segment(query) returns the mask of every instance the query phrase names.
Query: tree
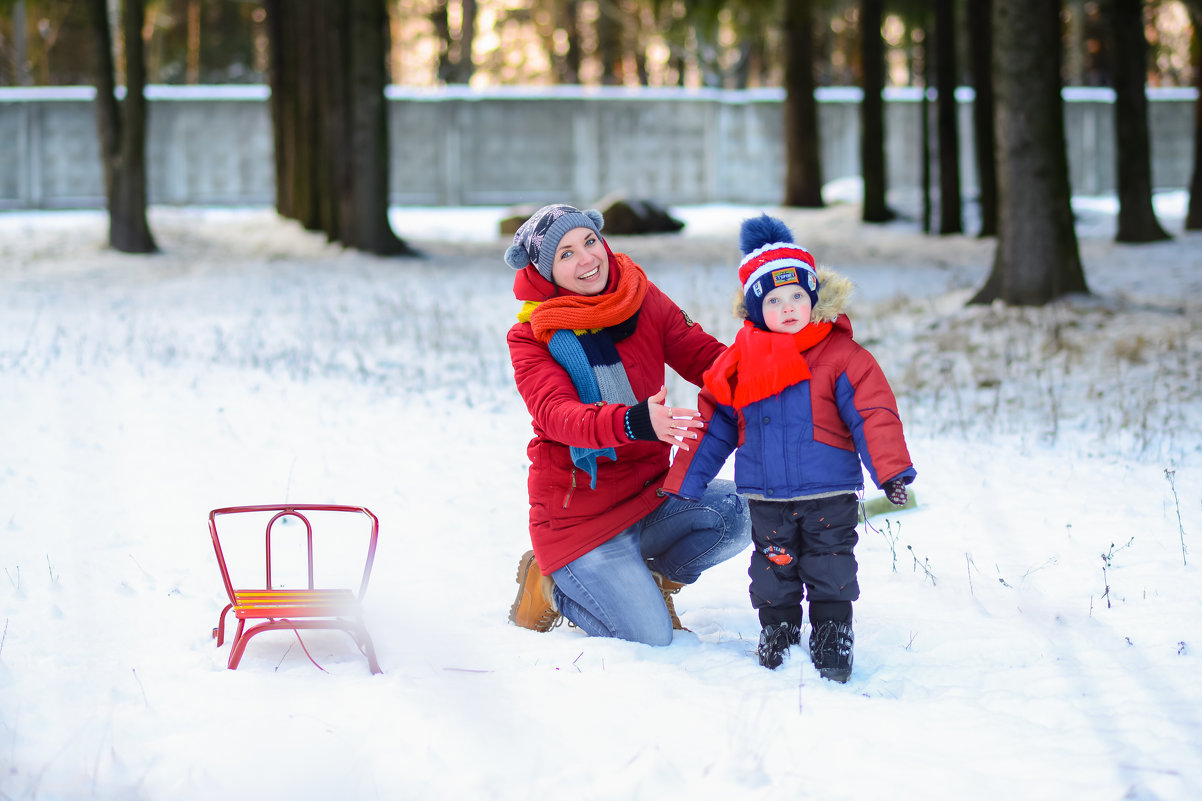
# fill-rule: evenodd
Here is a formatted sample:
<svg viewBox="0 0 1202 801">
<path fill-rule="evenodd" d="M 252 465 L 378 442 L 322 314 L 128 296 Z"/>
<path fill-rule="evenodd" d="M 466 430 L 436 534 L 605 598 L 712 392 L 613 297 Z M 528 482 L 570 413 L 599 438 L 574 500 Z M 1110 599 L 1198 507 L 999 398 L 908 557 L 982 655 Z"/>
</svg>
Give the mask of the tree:
<svg viewBox="0 0 1202 801">
<path fill-rule="evenodd" d="M 550 48 L 552 62 L 558 83 L 569 84 L 579 84 L 582 61 L 581 35 L 579 21 L 579 0 L 563 0 L 555 4 L 554 10 L 556 26 L 565 32 L 566 40 L 566 49 L 561 57 L 554 47 Z"/>
<path fill-rule="evenodd" d="M 922 89 L 919 106 L 920 132 L 920 168 L 922 207 L 921 216 L 923 233 L 930 233 L 932 220 L 931 149 L 930 144 L 931 140 L 930 87 L 932 83 L 931 76 L 931 26 L 928 12 L 923 8 L 916 16 L 920 21 L 919 25 L 911 30 L 911 37 L 921 33 L 916 49 L 921 55 L 919 75 Z"/>
<path fill-rule="evenodd" d="M 307 229 L 324 231 L 331 240 L 378 255 L 403 255 L 415 252 L 392 231 L 387 217 L 389 158 L 385 89 L 388 27 L 385 0 L 266 0 L 270 48 L 271 107 L 274 127 L 278 212 L 301 222 Z"/>
<path fill-rule="evenodd" d="M 956 91 L 957 77 L 955 50 L 955 33 L 954 0 L 935 0 L 937 114 L 940 197 L 940 234 L 957 234 L 963 231 L 960 187 L 959 146 Z"/>
<path fill-rule="evenodd" d="M 887 222 L 895 216 L 887 204 L 887 175 L 884 144 L 886 139 L 883 95 L 885 70 L 884 59 L 885 48 L 881 30 L 883 11 L 883 0 L 860 0 L 860 48 L 862 67 L 863 99 L 861 105 L 861 132 L 860 147 L 863 182 L 863 197 L 862 220 L 868 223 Z"/>
<path fill-rule="evenodd" d="M 0 10 L 11 13 L 12 18 L 13 60 L 13 68 L 14 84 L 20 86 L 27 86 L 32 84 L 32 76 L 30 72 L 26 44 L 27 39 L 25 9 L 25 0 L 8 1 L 0 3 Z"/>
<path fill-rule="evenodd" d="M 437 75 L 440 80 L 447 84 L 469 84 L 474 70 L 472 55 L 476 28 L 477 0 L 459 0 L 460 15 L 460 23 L 458 31 L 452 31 L 450 19 L 450 5 L 448 0 L 438 0 L 429 15 L 439 39 Z"/>
<path fill-rule="evenodd" d="M 625 50 L 623 43 L 627 18 L 622 12 L 615 0 L 604 0 L 598 3 L 598 14 L 595 27 L 596 39 L 596 53 L 601 69 L 601 84 L 606 85 L 622 85 L 624 81 L 624 62 Z"/>
<path fill-rule="evenodd" d="M 146 211 L 147 203 L 145 154 L 145 137 L 147 106 L 144 94 L 145 76 L 142 33 L 144 8 L 142 0 L 121 0 L 119 11 L 125 59 L 125 96 L 119 101 L 116 96 L 115 61 L 106 0 L 87 0 L 97 50 L 95 75 L 97 128 L 109 219 L 109 243 L 114 249 L 130 253 L 152 253 L 158 250 L 147 221 Z"/>
<path fill-rule="evenodd" d="M 1186 0 L 1193 29 L 1192 47 L 1194 80 L 1197 96 L 1195 100 L 1193 170 L 1190 185 L 1190 196 L 1185 224 L 1185 230 L 1202 230 L 1202 0 Z"/>
<path fill-rule="evenodd" d="M 991 237 L 997 234 L 997 184 L 995 151 L 995 107 L 991 59 L 992 43 L 991 8 L 993 0 L 975 0 L 967 4 L 967 22 L 970 41 L 974 43 L 970 56 L 975 98 L 973 105 L 975 162 L 977 170 L 981 225 L 979 237 Z"/>
<path fill-rule="evenodd" d="M 1116 240 L 1122 242 L 1144 242 L 1164 240 L 1170 238 L 1157 221 L 1152 204 L 1152 187 L 1146 89 L 1147 42 L 1144 30 L 1142 0 L 1107 0 L 1108 27 L 1113 55 L 1112 81 L 1115 92 L 1116 171 L 1119 206 Z"/>
<path fill-rule="evenodd" d="M 1015 305 L 1041 305 L 1069 293 L 1088 291 L 1082 269 L 1072 216 L 1060 76 L 1060 33 L 1059 4 L 1038 0 L 994 0 L 992 23 L 994 35 L 993 60 L 997 106 L 996 128 L 998 172 L 998 242 L 990 275 L 970 303 L 989 303 L 996 299 Z"/>
<path fill-rule="evenodd" d="M 532 0 L 522 19 L 528 18 L 533 31 L 538 38 L 549 62 L 551 82 L 557 85 L 579 85 L 583 59 L 580 0 Z M 504 27 L 505 20 L 517 17 L 517 10 L 511 9 L 504 15 L 499 17 L 493 28 Z M 498 66 L 503 59 L 503 50 L 491 54 L 491 62 Z M 479 70 L 495 76 L 495 70 L 489 71 L 485 62 Z"/>
<path fill-rule="evenodd" d="M 820 154 L 818 108 L 815 96 L 813 0 L 786 0 L 784 18 L 784 71 L 785 97 L 783 105 L 786 167 L 784 206 L 822 207 L 822 178 Z"/>
</svg>

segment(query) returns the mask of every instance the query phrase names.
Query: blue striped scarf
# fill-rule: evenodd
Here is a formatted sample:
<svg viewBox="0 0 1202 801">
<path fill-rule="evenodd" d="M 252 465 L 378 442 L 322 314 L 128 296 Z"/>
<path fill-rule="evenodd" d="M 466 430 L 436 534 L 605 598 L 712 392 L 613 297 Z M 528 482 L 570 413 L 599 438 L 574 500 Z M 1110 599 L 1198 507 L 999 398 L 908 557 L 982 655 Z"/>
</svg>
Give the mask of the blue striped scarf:
<svg viewBox="0 0 1202 801">
<path fill-rule="evenodd" d="M 561 328 L 553 334 L 549 342 L 550 352 L 559 364 L 567 371 L 582 402 L 592 404 L 601 402 L 633 405 L 637 403 L 627 375 L 612 339 L 605 329 L 577 332 Z M 599 458 L 604 457 L 617 461 L 615 448 L 590 448 L 570 446 L 571 457 L 574 464 L 590 475 L 590 488 L 595 490 Z"/>
</svg>

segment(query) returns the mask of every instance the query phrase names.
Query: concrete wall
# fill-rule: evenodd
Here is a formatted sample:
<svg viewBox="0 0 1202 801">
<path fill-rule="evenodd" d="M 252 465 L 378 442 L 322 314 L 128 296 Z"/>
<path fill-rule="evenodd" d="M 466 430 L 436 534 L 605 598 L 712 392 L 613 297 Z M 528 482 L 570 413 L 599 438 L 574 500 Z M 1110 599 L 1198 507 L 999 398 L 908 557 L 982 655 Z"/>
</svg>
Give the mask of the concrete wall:
<svg viewBox="0 0 1202 801">
<path fill-rule="evenodd" d="M 390 88 L 391 200 L 396 205 L 502 205 L 564 200 L 586 204 L 616 190 L 670 204 L 780 202 L 784 176 L 780 90 L 702 91 L 553 88 L 533 90 L 412 90 L 395 86 Z M 158 87 L 149 87 L 148 189 L 151 203 L 178 205 L 263 205 L 275 201 L 271 122 L 266 87 Z M 91 88 L 0 89 L 0 209 L 103 207 L 103 183 L 98 157 Z M 1107 90 L 1066 90 L 1066 125 L 1072 186 L 1078 195 L 1114 192 L 1113 95 Z M 1192 171 L 1193 90 L 1149 91 L 1154 185 L 1163 189 L 1186 187 Z M 920 185 L 920 95 L 918 90 L 890 90 L 886 95 L 886 153 L 891 193 L 917 192 Z M 859 91 L 854 89 L 824 89 L 819 92 L 824 181 L 859 175 Z M 966 198 L 975 193 L 975 164 L 972 145 L 971 92 L 961 90 L 961 171 Z"/>
<path fill-rule="evenodd" d="M 151 203 L 183 205 L 269 204 L 274 202 L 274 173 L 272 131 L 265 87 L 247 87 L 231 90 L 180 91 L 159 86 L 147 92 L 151 99 L 148 121 L 148 190 Z M 104 207 L 104 193 L 91 88 L 64 88 L 60 89 L 0 89 L 0 208 Z"/>
</svg>

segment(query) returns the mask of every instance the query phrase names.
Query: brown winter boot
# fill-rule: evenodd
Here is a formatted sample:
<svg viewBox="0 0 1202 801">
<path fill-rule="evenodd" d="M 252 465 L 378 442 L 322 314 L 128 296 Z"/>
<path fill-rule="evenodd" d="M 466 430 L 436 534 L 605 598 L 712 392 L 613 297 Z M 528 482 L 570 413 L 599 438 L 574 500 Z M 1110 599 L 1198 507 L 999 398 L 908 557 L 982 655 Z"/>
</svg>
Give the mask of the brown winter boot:
<svg viewBox="0 0 1202 801">
<path fill-rule="evenodd" d="M 675 631 L 690 631 L 681 622 L 674 607 L 673 596 L 687 585 L 670 580 L 652 569 L 652 575 L 663 596 L 664 601 Z"/>
<path fill-rule="evenodd" d="M 509 613 L 509 621 L 518 626 L 540 632 L 546 632 L 561 622 L 561 615 L 555 607 L 552 591 L 554 583 L 550 577 L 542 576 L 532 549 L 522 556 L 518 568 L 516 580 L 519 585 L 519 591 Z"/>
</svg>

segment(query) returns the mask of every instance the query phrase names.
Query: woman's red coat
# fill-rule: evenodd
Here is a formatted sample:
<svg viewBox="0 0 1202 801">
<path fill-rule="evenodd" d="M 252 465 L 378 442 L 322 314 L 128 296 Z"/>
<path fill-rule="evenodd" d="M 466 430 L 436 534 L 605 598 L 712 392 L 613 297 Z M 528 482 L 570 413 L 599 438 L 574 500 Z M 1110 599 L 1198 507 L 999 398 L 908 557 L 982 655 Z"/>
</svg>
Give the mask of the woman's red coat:
<svg viewBox="0 0 1202 801">
<path fill-rule="evenodd" d="M 647 515 L 665 499 L 660 492 L 669 465 L 670 446 L 662 442 L 634 441 L 625 436 L 626 404 L 582 404 L 567 372 L 556 362 L 546 345 L 536 339 L 528 322 L 511 327 L 507 337 L 516 384 L 531 414 L 534 436 L 528 446 L 529 467 L 530 536 L 540 569 L 546 575 L 583 555 Z M 665 385 L 665 364 L 673 368 L 681 377 L 700 387 L 703 374 L 725 347 L 695 323 L 652 283 L 639 310 L 635 332 L 615 344 L 636 398 L 644 401 Z M 544 301 L 561 292 L 529 266 L 517 274 L 513 290 L 519 301 Z M 617 460 L 600 459 L 596 488 L 590 490 L 588 474 L 572 465 L 568 447 L 616 448 Z M 611 254 L 610 292 L 624 263 L 634 264 L 625 254 Z"/>
</svg>

